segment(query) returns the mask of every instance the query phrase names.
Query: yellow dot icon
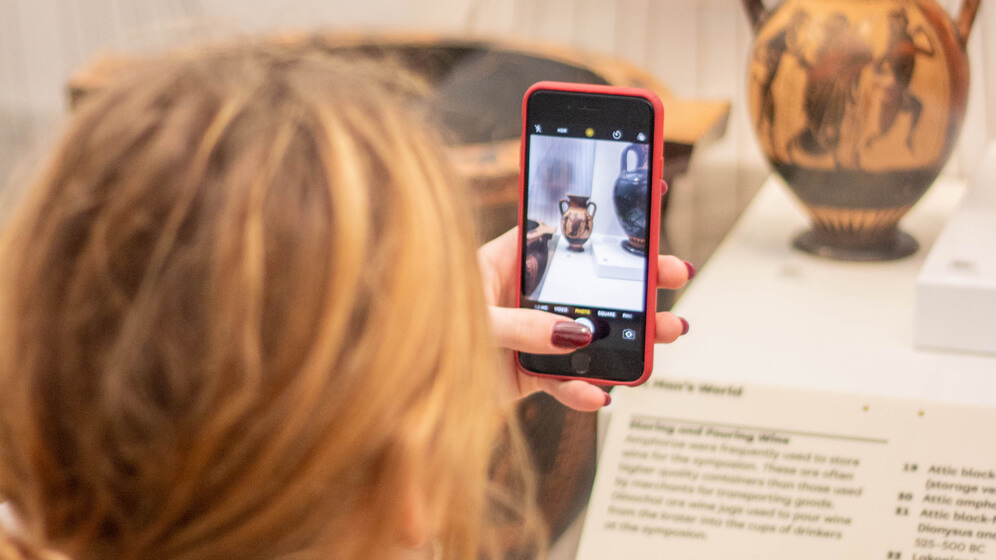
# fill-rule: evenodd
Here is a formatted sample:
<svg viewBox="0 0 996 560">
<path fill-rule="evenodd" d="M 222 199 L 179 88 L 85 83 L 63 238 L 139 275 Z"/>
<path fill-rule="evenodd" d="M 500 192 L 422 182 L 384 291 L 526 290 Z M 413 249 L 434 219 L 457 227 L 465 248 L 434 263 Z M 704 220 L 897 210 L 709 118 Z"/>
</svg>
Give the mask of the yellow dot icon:
<svg viewBox="0 0 996 560">
<path fill-rule="evenodd" d="M 594 129 L 589 127 L 590 128 L 587 128 L 585 132 L 586 136 L 590 138 L 591 137 L 593 136 L 595 132 Z"/>
</svg>

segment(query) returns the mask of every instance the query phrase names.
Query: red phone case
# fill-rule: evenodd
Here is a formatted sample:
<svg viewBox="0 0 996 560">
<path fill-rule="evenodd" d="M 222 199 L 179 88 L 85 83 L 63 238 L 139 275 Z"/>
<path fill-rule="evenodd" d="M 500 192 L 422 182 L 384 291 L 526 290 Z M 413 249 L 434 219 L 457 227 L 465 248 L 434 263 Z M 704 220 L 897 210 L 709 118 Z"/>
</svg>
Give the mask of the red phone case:
<svg viewBox="0 0 996 560">
<path fill-rule="evenodd" d="M 657 279 L 657 256 L 659 249 L 659 238 L 662 173 L 664 161 L 663 144 L 663 106 L 660 100 L 654 93 L 644 89 L 560 82 L 545 81 L 534 84 L 524 95 L 522 109 L 523 128 L 520 145 L 520 205 L 518 219 L 518 262 L 516 298 L 516 308 L 520 305 L 522 286 L 522 248 L 525 213 L 523 206 L 525 198 L 526 162 L 527 109 L 530 96 L 538 90 L 617 95 L 642 98 L 651 103 L 654 110 L 654 128 L 651 161 L 656 160 L 648 186 L 651 190 L 648 231 L 648 265 L 647 280 L 644 367 L 642 375 L 634 381 L 619 381 L 580 376 L 565 376 L 534 372 L 523 368 L 516 351 L 516 363 L 521 370 L 531 375 L 564 380 L 582 379 L 594 384 L 637 386 L 647 381 L 653 371 L 653 353 L 655 342 Z"/>
</svg>

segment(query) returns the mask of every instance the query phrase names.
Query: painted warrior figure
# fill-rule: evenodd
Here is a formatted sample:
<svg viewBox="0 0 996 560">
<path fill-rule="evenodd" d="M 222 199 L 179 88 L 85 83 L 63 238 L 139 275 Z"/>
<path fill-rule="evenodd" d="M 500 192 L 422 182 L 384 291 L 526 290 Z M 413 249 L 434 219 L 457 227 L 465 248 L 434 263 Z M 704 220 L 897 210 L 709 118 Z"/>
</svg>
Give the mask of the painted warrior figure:
<svg viewBox="0 0 996 560">
<path fill-rule="evenodd" d="M 923 105 L 919 98 L 910 91 L 910 85 L 915 67 L 917 55 L 924 55 L 931 58 L 934 54 L 934 45 L 923 26 L 918 26 L 910 32 L 907 14 L 905 8 L 891 12 L 888 17 L 890 37 L 885 52 L 875 63 L 875 72 L 882 91 L 882 97 L 880 103 L 878 129 L 865 143 L 866 147 L 889 133 L 901 113 L 910 114 L 910 126 L 906 138 L 906 143 L 909 150 L 913 150 L 913 134 L 922 112 Z M 926 47 L 921 46 L 915 39 L 917 35 L 922 35 L 926 41 Z"/>
<path fill-rule="evenodd" d="M 808 14 L 798 9 L 792 16 L 788 26 L 776 34 L 764 44 L 764 48 L 757 52 L 755 60 L 765 67 L 764 77 L 760 82 L 760 104 L 756 128 L 759 133 L 767 126 L 768 138 L 773 149 L 775 145 L 774 134 L 775 102 L 772 87 L 783 59 L 787 55 L 793 55 L 800 61 L 804 60 L 800 45 L 800 35 L 809 19 Z"/>
<path fill-rule="evenodd" d="M 804 62 L 807 77 L 803 106 L 806 119 L 805 128 L 790 142 L 790 147 L 796 147 L 811 155 L 819 156 L 835 150 L 840 140 L 841 130 L 848 107 L 855 105 L 862 70 L 873 60 L 872 51 L 863 40 L 852 31 L 848 19 L 844 14 L 837 13 L 830 16 L 824 27 L 824 40 L 812 63 Z"/>
</svg>

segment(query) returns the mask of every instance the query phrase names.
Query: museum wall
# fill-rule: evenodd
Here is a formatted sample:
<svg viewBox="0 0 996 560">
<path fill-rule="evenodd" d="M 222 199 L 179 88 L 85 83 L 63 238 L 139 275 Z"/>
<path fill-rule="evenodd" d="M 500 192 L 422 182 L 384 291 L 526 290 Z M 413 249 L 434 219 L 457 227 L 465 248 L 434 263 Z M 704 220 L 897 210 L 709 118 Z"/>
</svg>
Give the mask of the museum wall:
<svg viewBox="0 0 996 560">
<path fill-rule="evenodd" d="M 517 37 L 609 53 L 641 65 L 663 80 L 680 97 L 729 99 L 734 104 L 726 136 L 696 154 L 691 175 L 707 181 L 754 181 L 766 166 L 755 142 L 744 106 L 746 66 L 751 34 L 739 0 L 523 0 L 488 2 L 481 0 L 423 0 L 419 2 L 316 0 L 277 2 L 266 0 L 0 0 L 0 134 L 8 140 L 0 143 L 0 179 L 13 162 L 15 151 L 37 139 L 39 131 L 63 113 L 63 86 L 69 74 L 100 50 L 158 48 L 196 38 L 290 28 L 418 29 L 449 33 Z M 968 118 L 958 149 L 947 172 L 965 174 L 976 167 L 985 139 L 996 135 L 996 6 L 984 0 L 969 47 L 972 58 L 973 79 Z M 953 13 L 960 0 L 941 0 Z M 988 47 L 989 58 L 983 61 L 984 46 Z"/>
</svg>

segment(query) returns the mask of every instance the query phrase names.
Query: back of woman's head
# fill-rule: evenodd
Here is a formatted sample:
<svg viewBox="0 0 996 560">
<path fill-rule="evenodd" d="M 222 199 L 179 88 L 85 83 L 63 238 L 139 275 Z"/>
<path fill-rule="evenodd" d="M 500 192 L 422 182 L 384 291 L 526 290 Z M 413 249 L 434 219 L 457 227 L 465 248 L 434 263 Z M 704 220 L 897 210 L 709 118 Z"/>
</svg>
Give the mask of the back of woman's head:
<svg viewBox="0 0 996 560">
<path fill-rule="evenodd" d="M 432 530 L 446 558 L 469 558 L 479 553 L 491 445 L 501 429 L 494 360 L 475 263 L 473 231 L 436 142 L 378 78 L 374 68 L 278 48 L 242 46 L 176 54 L 137 64 L 80 109 L 43 172 L 8 225 L 0 257 L 0 498 L 10 500 L 24 544 L 62 551 L 74 558 L 249 559 L 313 552 L 336 558 L 372 558 L 389 550 L 413 517 L 407 504 L 427 504 L 416 518 Z"/>
</svg>

